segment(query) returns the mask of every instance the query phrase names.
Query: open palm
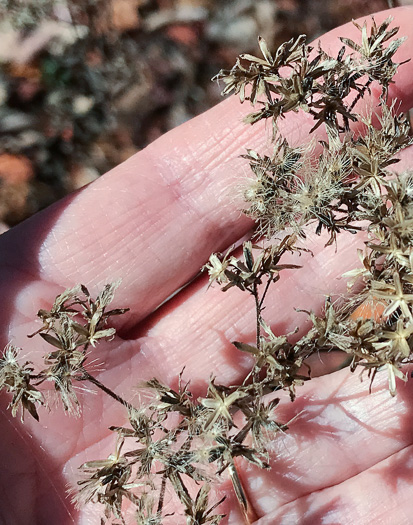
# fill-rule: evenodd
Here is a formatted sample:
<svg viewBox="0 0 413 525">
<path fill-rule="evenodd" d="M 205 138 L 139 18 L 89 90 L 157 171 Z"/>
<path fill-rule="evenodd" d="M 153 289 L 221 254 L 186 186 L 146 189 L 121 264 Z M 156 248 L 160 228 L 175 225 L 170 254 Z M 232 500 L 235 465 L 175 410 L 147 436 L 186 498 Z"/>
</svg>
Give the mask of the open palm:
<svg viewBox="0 0 413 525">
<path fill-rule="evenodd" d="M 246 127 L 240 122 L 247 109 L 233 97 L 163 137 L 91 185 L 61 201 L 0 237 L 2 318 L 1 345 L 10 341 L 24 348 L 28 359 L 38 363 L 48 348 L 40 338 L 25 338 L 39 327 L 34 318 L 39 308 L 46 308 L 63 289 L 81 282 L 95 293 L 106 283 L 123 278 L 113 305 L 132 309 L 118 321 L 116 339 L 98 346 L 94 354 L 96 374 L 102 382 L 131 402 L 139 403 L 136 387 L 141 381 L 155 376 L 166 384 L 174 384 L 182 367 L 195 395 L 203 396 L 211 372 L 221 384 L 232 384 L 244 377 L 249 365 L 230 341 L 254 339 L 255 317 L 251 302 L 234 288 L 223 294 L 217 287 L 206 290 L 207 276 L 196 276 L 212 251 L 225 251 L 253 228 L 251 222 L 240 214 L 239 189 L 246 172 L 245 163 L 237 157 L 248 147 L 260 148 L 268 143 L 268 130 L 263 126 Z M 378 374 L 371 396 L 367 384 L 345 370 L 324 375 L 322 361 L 313 364 L 320 375 L 299 389 L 297 399 L 292 405 L 285 396 L 276 415 L 284 423 L 299 414 L 286 434 L 278 435 L 272 446 L 272 469 L 266 472 L 245 464 L 240 473 L 259 524 L 330 524 L 411 523 L 413 509 L 411 479 L 413 467 L 412 382 L 400 386 L 396 399 L 389 396 L 385 375 Z M 104 458 L 113 452 L 114 437 L 107 427 L 126 423 L 124 409 L 99 391 L 95 395 L 79 392 L 83 413 L 78 419 L 64 415 L 62 410 L 40 411 L 40 424 L 28 417 L 24 425 L 7 411 L 8 396 L 1 394 L 0 499 L 0 521 L 1 525 L 99 523 L 100 509 L 75 510 L 66 496 L 67 483 L 73 482 L 77 467 L 85 461 Z M 336 278 L 357 264 L 355 239 L 345 232 L 338 240 L 337 255 L 334 246 L 323 248 L 326 239 L 315 238 L 310 242 L 314 255 L 302 254 L 299 262 L 306 269 L 286 271 L 267 301 L 265 315 L 277 333 L 287 333 L 304 320 L 293 308 L 318 308 L 323 304 L 325 294 L 344 291 L 345 283 Z M 413 8 L 400 8 L 391 10 L 401 34 L 410 37 L 397 54 L 398 63 L 413 55 Z M 412 63 L 401 66 L 389 94 L 401 101 L 403 111 L 413 104 Z M 308 133 L 313 125 L 311 117 L 293 114 L 282 122 L 282 132 L 295 144 L 308 141 Z M 220 489 L 229 496 L 218 510 L 227 514 L 226 523 L 241 524 L 244 519 L 226 480 Z M 340 49 L 339 35 L 357 39 L 355 26 L 347 25 L 322 37 L 323 48 L 335 54 Z M 406 150 L 401 165 L 408 163 L 413 152 Z M 385 12 L 375 16 L 380 24 L 390 13 Z"/>
</svg>

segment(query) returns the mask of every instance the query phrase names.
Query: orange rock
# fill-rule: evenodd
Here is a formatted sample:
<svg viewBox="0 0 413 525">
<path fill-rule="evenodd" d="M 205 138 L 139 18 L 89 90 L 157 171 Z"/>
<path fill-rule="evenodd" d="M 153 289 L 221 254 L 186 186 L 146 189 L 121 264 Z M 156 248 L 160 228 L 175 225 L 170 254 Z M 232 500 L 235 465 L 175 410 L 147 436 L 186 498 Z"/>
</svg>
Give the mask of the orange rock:
<svg viewBox="0 0 413 525">
<path fill-rule="evenodd" d="M 5 153 L 0 155 L 0 221 L 3 221 L 10 225 L 16 224 L 28 216 L 28 199 L 30 188 L 29 182 L 33 175 L 33 169 L 29 160 L 25 157 Z"/>
<path fill-rule="evenodd" d="M 194 46 L 198 41 L 198 37 L 197 32 L 195 28 L 188 25 L 182 24 L 175 24 L 168 27 L 167 31 L 167 35 L 173 40 L 181 43 L 188 46 Z"/>
<path fill-rule="evenodd" d="M 11 184 L 16 184 L 30 180 L 33 176 L 33 169 L 30 161 L 25 157 L 5 153 L 0 155 L 0 177 L 5 182 Z"/>
<path fill-rule="evenodd" d="M 139 0 L 113 0 L 112 5 L 113 18 L 112 19 L 113 26 L 119 31 L 126 31 L 130 30 L 135 29 L 139 26 L 140 21 L 138 12 Z"/>
<path fill-rule="evenodd" d="M 0 221 L 8 224 L 9 225 L 14 225 L 20 222 L 27 217 L 30 213 L 28 208 L 29 184 L 26 180 L 18 183 L 6 184 L 0 184 Z"/>
<path fill-rule="evenodd" d="M 35 81 L 40 81 L 41 77 L 41 72 L 38 66 L 24 63 L 25 64 L 19 63 L 12 63 L 7 67 L 7 71 L 12 77 L 19 78 L 23 78 Z"/>
<path fill-rule="evenodd" d="M 68 126 L 62 130 L 61 135 L 62 139 L 66 142 L 70 142 L 72 139 L 74 134 L 73 129 L 72 127 Z"/>
</svg>

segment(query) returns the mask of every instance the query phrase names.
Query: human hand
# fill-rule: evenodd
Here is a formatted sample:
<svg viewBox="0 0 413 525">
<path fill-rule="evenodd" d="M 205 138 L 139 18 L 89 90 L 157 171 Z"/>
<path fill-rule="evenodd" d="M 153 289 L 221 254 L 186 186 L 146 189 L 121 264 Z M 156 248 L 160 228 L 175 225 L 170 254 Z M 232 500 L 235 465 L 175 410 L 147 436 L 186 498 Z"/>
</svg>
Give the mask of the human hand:
<svg viewBox="0 0 413 525">
<path fill-rule="evenodd" d="M 38 363 L 45 352 L 44 341 L 25 337 L 39 326 L 32 321 L 38 309 L 48 306 L 61 289 L 82 282 L 94 291 L 122 276 L 115 306 L 129 306 L 132 312 L 118 323 L 116 340 L 101 345 L 94 354 L 104 369 L 98 378 L 122 396 L 133 401 L 133 390 L 140 381 L 155 376 L 167 384 L 173 384 L 183 367 L 195 395 L 203 396 L 210 373 L 214 372 L 221 383 L 231 384 L 243 378 L 248 367 L 230 341 L 250 339 L 255 330 L 255 317 L 250 304 L 236 289 L 223 293 L 214 287 L 205 293 L 206 276 L 198 278 L 155 312 L 156 307 L 194 277 L 211 252 L 224 251 L 252 228 L 250 221 L 239 216 L 240 202 L 233 196 L 244 175 L 244 162 L 236 157 L 247 147 L 258 148 L 268 140 L 265 126 L 245 127 L 240 120 L 247 109 L 232 98 L 163 137 L 102 178 L 0 237 L 1 252 L 2 344 L 12 341 L 26 350 L 28 359 Z M 409 422 L 411 382 L 398 390 L 397 398 L 391 398 L 385 386 L 387 378 L 378 376 L 371 396 L 359 378 L 345 370 L 319 377 L 300 388 L 295 404 L 283 399 L 276 418 L 286 422 L 300 412 L 286 435 L 277 436 L 273 446 L 274 456 L 270 472 L 242 466 L 241 477 L 260 524 L 285 523 L 409 523 L 409 455 L 412 438 Z M 28 419 L 23 426 L 6 412 L 7 396 L 2 394 L 2 445 L 1 449 L 2 519 L 6 524 L 45 523 L 99 523 L 99 509 L 92 507 L 77 513 L 66 498 L 66 484 L 74 479 L 76 468 L 85 461 L 107 457 L 113 450 L 113 433 L 107 430 L 110 425 L 122 425 L 125 421 L 124 409 L 99 393 L 79 395 L 84 413 L 76 420 L 57 411 L 40 413 L 40 423 Z M 314 239 L 314 257 L 304 254 L 299 258 L 306 271 L 290 272 L 275 286 L 265 314 L 278 328 L 287 332 L 298 323 L 293 307 L 316 308 L 324 303 L 324 293 L 340 292 L 345 283 L 336 279 L 356 263 L 355 239 L 344 234 L 336 257 L 335 247 L 323 248 L 326 239 Z M 296 143 L 306 142 L 313 123 L 311 117 L 292 114 L 282 124 L 283 134 Z M 401 100 L 403 110 L 412 106 L 411 63 L 401 67 L 389 94 Z M 220 489 L 229 496 L 218 511 L 227 513 L 229 523 L 243 523 L 241 512 L 227 482 Z M 337 53 L 340 46 L 338 35 L 358 39 L 357 31 L 350 24 L 323 37 L 323 47 Z M 413 9 L 403 8 L 392 10 L 401 35 L 412 35 Z M 408 41 L 397 53 L 399 63 L 412 55 L 412 43 Z M 375 16 L 378 23 L 385 19 L 389 12 Z M 406 150 L 403 161 L 408 162 L 412 154 Z"/>
</svg>

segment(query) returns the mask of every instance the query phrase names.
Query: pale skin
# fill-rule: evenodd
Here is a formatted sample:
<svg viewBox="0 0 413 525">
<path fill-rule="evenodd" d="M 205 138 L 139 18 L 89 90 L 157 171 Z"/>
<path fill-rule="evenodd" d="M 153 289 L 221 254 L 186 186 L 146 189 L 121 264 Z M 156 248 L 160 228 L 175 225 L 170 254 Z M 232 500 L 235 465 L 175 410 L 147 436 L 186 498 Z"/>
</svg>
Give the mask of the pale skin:
<svg viewBox="0 0 413 525">
<path fill-rule="evenodd" d="M 235 289 L 223 294 L 217 286 L 206 290 L 207 276 L 197 277 L 189 286 L 155 312 L 156 307 L 195 276 L 212 252 L 224 251 L 253 228 L 251 222 L 239 213 L 241 201 L 231 188 L 239 187 L 248 172 L 245 161 L 237 157 L 249 146 L 258 150 L 268 143 L 270 128 L 244 126 L 240 119 L 250 109 L 233 97 L 160 139 L 83 190 L 63 200 L 0 237 L 2 318 L 1 345 L 11 341 L 25 349 L 26 358 L 39 363 L 48 346 L 38 337 L 29 340 L 25 336 L 41 326 L 34 319 L 38 309 L 47 307 L 63 289 L 82 282 L 95 294 L 106 283 L 123 277 L 113 305 L 130 307 L 131 312 L 117 322 L 118 334 L 114 341 L 100 344 L 95 352 L 95 376 L 130 402 L 139 403 L 136 384 L 153 376 L 174 386 L 182 366 L 196 396 L 204 396 L 208 377 L 213 371 L 220 383 L 233 384 L 246 375 L 249 366 L 230 341 L 254 341 L 255 320 L 252 299 Z M 260 525 L 281 524 L 331 524 L 412 523 L 413 499 L 411 458 L 413 441 L 411 402 L 413 382 L 397 382 L 398 397 L 389 396 L 386 372 L 378 373 L 370 396 L 367 381 L 347 370 L 326 374 L 325 364 L 318 360 L 312 364 L 317 377 L 300 388 L 294 404 L 284 395 L 276 418 L 284 423 L 300 413 L 286 434 L 275 438 L 270 472 L 239 464 L 240 475 Z M 7 411 L 8 395 L 1 393 L 0 522 L 7 524 L 99 524 L 99 513 L 94 507 L 77 512 L 66 497 L 66 484 L 74 481 L 77 467 L 85 461 L 104 458 L 114 451 L 114 437 L 107 427 L 126 423 L 124 409 L 99 391 L 94 395 L 78 393 L 84 411 L 79 419 L 65 415 L 59 405 L 50 412 L 40 409 L 40 424 L 27 415 L 24 426 Z M 294 307 L 320 309 L 327 293 L 345 291 L 345 282 L 337 278 L 358 264 L 355 237 L 345 233 L 338 239 L 338 257 L 334 246 L 324 249 L 325 238 L 310 236 L 309 243 L 315 257 L 304 255 L 298 260 L 306 269 L 287 271 L 268 299 L 265 316 L 277 334 L 287 333 L 304 322 L 305 315 L 295 313 Z M 413 8 L 400 8 L 375 15 L 378 24 L 392 13 L 400 35 L 409 37 L 395 57 L 399 62 L 413 56 Z M 413 106 L 413 62 L 401 66 L 389 94 L 400 99 L 403 111 Z M 307 116 L 292 114 L 282 122 L 282 130 L 293 143 L 304 142 L 314 122 Z M 339 35 L 358 40 L 359 32 L 349 24 L 322 37 L 322 47 L 334 54 L 340 49 Z M 227 479 L 220 490 L 229 496 L 219 510 L 228 514 L 223 523 L 242 524 L 242 516 Z M 405 150 L 401 164 L 408 166 L 413 152 Z"/>
</svg>

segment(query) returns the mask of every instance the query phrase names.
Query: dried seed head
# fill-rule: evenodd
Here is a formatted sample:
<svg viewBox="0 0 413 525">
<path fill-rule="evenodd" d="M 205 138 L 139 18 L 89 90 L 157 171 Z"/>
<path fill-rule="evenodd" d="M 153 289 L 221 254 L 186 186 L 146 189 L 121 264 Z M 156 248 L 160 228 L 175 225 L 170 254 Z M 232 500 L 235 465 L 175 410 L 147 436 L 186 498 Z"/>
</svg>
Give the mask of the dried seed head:
<svg viewBox="0 0 413 525">
<path fill-rule="evenodd" d="M 27 361 L 22 365 L 20 365 L 17 358 L 21 350 L 9 343 L 6 347 L 0 360 L 0 391 L 5 388 L 7 392 L 14 394 L 9 406 L 13 417 L 17 415 L 19 408 L 21 409 L 21 420 L 23 421 L 25 409 L 37 420 L 39 420 L 36 405 L 44 405 L 44 399 L 42 393 L 31 384 L 31 375 L 33 371 L 31 362 Z"/>
</svg>

